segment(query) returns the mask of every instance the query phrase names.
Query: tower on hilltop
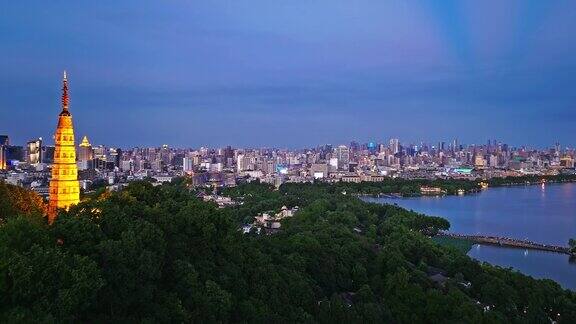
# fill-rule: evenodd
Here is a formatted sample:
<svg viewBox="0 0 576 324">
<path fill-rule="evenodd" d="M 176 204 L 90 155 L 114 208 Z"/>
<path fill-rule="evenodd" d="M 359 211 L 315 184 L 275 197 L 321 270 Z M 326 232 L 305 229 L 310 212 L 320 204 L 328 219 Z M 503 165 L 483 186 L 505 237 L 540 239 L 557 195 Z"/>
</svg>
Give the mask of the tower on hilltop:
<svg viewBox="0 0 576 324">
<path fill-rule="evenodd" d="M 77 177 L 76 155 L 72 117 L 69 111 L 69 104 L 68 85 L 66 73 L 64 70 L 63 80 L 62 97 L 62 110 L 59 115 L 57 128 L 54 137 L 55 142 L 54 163 L 52 169 L 52 175 L 50 183 L 48 220 L 51 224 L 56 218 L 58 209 L 63 208 L 67 209 L 70 206 L 79 202 L 79 183 Z"/>
</svg>

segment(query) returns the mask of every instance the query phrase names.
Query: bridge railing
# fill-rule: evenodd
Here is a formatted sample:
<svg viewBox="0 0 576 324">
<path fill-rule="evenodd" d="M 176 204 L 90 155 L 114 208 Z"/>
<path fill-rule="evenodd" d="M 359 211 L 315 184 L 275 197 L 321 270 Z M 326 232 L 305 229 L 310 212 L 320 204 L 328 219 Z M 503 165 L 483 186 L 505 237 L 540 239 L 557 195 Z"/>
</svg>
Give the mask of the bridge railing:
<svg viewBox="0 0 576 324">
<path fill-rule="evenodd" d="M 482 243 L 506 246 L 511 247 L 524 248 L 528 249 L 541 250 L 564 253 L 570 254 L 570 250 L 568 247 L 545 244 L 532 241 L 528 240 L 524 240 L 515 238 L 495 236 L 479 235 L 470 235 L 453 233 L 445 232 L 439 232 L 438 235 L 458 238 L 467 239 L 478 243 Z"/>
</svg>

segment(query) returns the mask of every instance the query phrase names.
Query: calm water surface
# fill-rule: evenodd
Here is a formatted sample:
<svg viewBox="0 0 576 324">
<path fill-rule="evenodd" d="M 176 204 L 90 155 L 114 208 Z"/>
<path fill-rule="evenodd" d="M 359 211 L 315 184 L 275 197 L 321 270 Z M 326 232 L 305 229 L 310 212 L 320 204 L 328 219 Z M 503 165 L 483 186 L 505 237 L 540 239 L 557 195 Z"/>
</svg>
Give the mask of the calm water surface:
<svg viewBox="0 0 576 324">
<path fill-rule="evenodd" d="M 576 184 L 550 184 L 543 186 L 531 186 L 492 188 L 473 195 L 462 196 L 404 198 L 395 199 L 389 198 L 365 198 L 366 201 L 397 204 L 405 208 L 429 215 L 440 216 L 449 220 L 451 224 L 450 231 L 455 233 L 493 235 L 532 240 L 538 242 L 566 246 L 569 238 L 576 238 Z M 551 278 L 565 287 L 576 291 L 576 264 L 571 264 L 567 255 L 545 252 L 480 245 L 475 245 L 468 255 L 479 260 L 506 267 L 512 267 L 522 272 L 537 278 Z"/>
</svg>

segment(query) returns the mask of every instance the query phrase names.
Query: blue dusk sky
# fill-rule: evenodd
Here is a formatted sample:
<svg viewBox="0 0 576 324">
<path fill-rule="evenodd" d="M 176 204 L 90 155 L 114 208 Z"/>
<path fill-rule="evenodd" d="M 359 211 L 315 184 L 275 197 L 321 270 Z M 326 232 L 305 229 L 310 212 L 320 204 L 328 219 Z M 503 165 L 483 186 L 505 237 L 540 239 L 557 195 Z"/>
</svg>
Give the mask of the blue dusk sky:
<svg viewBox="0 0 576 324">
<path fill-rule="evenodd" d="M 225 146 L 309 147 L 326 143 L 382 141 L 395 136 L 406 142 L 434 142 L 456 138 L 465 143 L 485 143 L 487 139 L 495 139 L 516 145 L 549 146 L 558 141 L 564 146 L 576 146 L 576 1 L 431 0 L 365 1 L 335 0 L 125 1 L 5 1 L 0 12 L 0 134 L 8 134 L 15 145 L 35 137 L 51 138 L 58 118 L 62 70 L 68 71 L 77 140 L 87 134 L 92 143 L 126 147 L 167 145 L 183 147 Z"/>
</svg>

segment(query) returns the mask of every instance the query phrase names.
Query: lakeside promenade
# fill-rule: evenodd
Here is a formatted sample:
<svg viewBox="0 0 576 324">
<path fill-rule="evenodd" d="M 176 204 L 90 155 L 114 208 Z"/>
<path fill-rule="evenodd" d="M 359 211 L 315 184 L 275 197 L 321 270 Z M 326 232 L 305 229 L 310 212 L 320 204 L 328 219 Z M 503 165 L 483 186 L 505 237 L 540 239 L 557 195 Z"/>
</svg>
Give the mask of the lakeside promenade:
<svg viewBox="0 0 576 324">
<path fill-rule="evenodd" d="M 544 244 L 527 240 L 522 240 L 513 238 L 493 236 L 477 235 L 467 235 L 445 232 L 441 232 L 436 235 L 469 240 L 475 243 L 493 245 L 516 248 L 536 250 L 552 252 L 572 255 L 568 247 Z"/>
</svg>

